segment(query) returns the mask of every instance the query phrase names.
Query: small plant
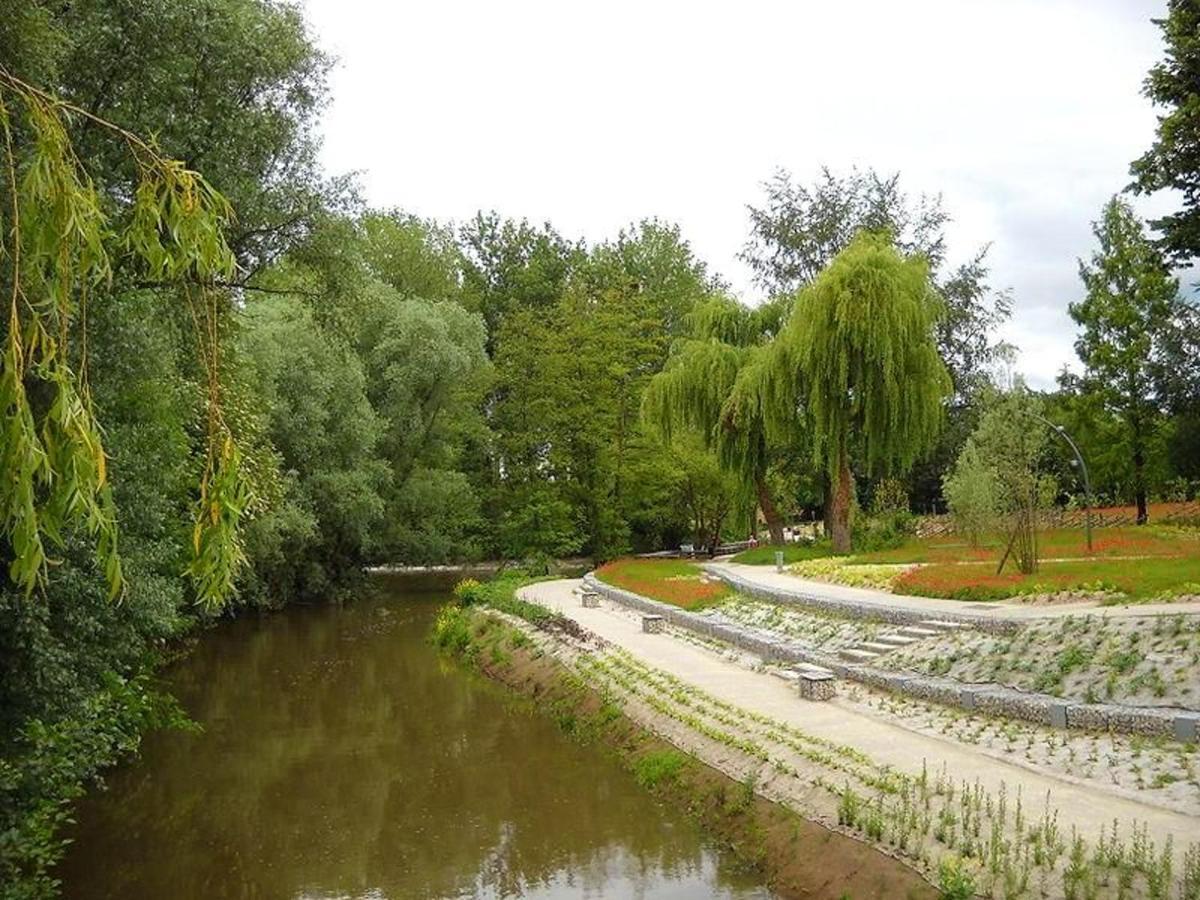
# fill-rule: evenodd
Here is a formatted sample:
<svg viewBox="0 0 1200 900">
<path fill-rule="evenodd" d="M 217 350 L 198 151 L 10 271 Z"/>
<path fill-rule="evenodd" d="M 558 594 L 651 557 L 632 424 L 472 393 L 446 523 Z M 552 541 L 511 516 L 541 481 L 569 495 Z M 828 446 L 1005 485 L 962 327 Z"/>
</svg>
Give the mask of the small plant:
<svg viewBox="0 0 1200 900">
<path fill-rule="evenodd" d="M 643 787 L 652 789 L 665 782 L 673 781 L 677 778 L 687 762 L 685 755 L 679 751 L 671 749 L 648 752 L 633 762 L 633 771 L 636 781 Z"/>
<path fill-rule="evenodd" d="M 976 884 L 973 876 L 961 859 L 950 853 L 939 861 L 938 872 L 938 884 L 942 900 L 970 900 L 976 895 Z"/>
</svg>

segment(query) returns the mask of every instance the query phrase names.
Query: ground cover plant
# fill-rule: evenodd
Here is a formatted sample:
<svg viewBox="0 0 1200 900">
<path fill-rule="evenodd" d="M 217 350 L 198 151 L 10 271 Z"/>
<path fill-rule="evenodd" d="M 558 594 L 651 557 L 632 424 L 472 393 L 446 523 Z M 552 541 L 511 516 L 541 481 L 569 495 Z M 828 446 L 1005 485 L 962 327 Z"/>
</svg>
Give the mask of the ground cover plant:
<svg viewBox="0 0 1200 900">
<path fill-rule="evenodd" d="M 1069 732 L 1027 722 L 984 715 L 854 685 L 846 694 L 847 701 L 864 706 L 873 716 L 925 734 L 953 740 L 999 758 L 1081 780 L 1095 782 L 1096 786 L 1136 794 L 1146 801 L 1193 815 L 1200 814 L 1200 748 L 1195 743 L 1174 741 L 1168 738 L 1097 732 Z"/>
<path fill-rule="evenodd" d="M 734 555 L 731 560 L 733 563 L 752 565 L 774 565 L 776 561 L 776 552 L 784 553 L 784 563 L 788 564 L 832 555 L 832 548 L 826 540 L 808 543 L 794 543 L 778 546 L 764 544 L 744 550 Z"/>
<path fill-rule="evenodd" d="M 720 580 L 706 576 L 699 564 L 682 560 L 658 559 L 629 559 L 612 560 L 595 571 L 598 578 L 614 586 L 687 609 L 700 609 L 719 602 L 731 594 L 732 590 Z"/>
<path fill-rule="evenodd" d="M 880 630 L 889 627 L 873 621 L 841 617 L 812 610 L 803 610 L 736 595 L 711 610 L 709 615 L 722 617 L 746 626 L 769 631 L 811 648 L 823 650 L 831 654 L 844 647 L 848 647 L 873 639 Z"/>
<path fill-rule="evenodd" d="M 1185 615 L 1111 618 L 1084 615 L 1034 622 L 1014 635 L 992 635 L 966 630 L 942 634 L 881 657 L 880 664 L 976 683 L 995 682 L 1085 702 L 1114 702 L 1134 705 L 1200 708 L 1200 618 Z"/>
</svg>

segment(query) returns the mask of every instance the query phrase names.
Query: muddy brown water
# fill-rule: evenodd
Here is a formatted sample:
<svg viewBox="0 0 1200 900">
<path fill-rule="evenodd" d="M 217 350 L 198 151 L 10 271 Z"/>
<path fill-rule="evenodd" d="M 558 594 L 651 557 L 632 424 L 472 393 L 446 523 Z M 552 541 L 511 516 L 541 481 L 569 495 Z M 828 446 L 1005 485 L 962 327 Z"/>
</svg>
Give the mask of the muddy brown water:
<svg viewBox="0 0 1200 900">
<path fill-rule="evenodd" d="M 74 841 L 59 871 L 68 900 L 207 900 L 477 898 L 770 898 L 760 881 L 710 845 L 682 813 L 658 804 L 602 749 L 573 743 L 549 721 L 492 684 L 441 658 L 427 643 L 429 628 L 453 575 L 377 577 L 378 590 L 347 606 L 302 608 L 230 622 L 213 630 L 168 674 L 173 691 L 204 731 L 151 734 L 138 759 L 116 770 L 78 806 Z"/>
</svg>

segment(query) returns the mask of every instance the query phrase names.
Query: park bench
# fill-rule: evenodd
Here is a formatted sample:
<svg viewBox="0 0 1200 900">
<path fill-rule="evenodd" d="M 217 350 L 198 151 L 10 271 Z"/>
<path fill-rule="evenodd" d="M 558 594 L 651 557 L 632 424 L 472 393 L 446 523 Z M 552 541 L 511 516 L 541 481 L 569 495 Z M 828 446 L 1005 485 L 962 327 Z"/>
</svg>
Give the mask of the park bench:
<svg viewBox="0 0 1200 900">
<path fill-rule="evenodd" d="M 824 701 L 834 698 L 836 678 L 831 672 L 806 669 L 798 672 L 797 682 L 799 695 L 804 699 L 816 701 Z"/>
<path fill-rule="evenodd" d="M 662 633 L 665 629 L 665 618 L 660 615 L 644 615 L 642 618 L 642 630 L 646 633 Z"/>
</svg>

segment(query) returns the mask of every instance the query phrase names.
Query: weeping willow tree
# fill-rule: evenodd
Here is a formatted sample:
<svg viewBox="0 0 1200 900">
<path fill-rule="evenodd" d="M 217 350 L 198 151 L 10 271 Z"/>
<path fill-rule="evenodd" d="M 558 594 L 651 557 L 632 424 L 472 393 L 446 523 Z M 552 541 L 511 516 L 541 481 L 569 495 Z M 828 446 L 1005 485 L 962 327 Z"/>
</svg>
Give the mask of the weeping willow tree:
<svg viewBox="0 0 1200 900">
<path fill-rule="evenodd" d="M 48 568 L 71 532 L 89 535 L 113 599 L 122 595 L 124 584 L 118 547 L 118 530 L 102 437 L 88 384 L 87 317 L 89 298 L 111 282 L 117 262 L 145 281 L 175 287 L 190 312 L 206 377 L 206 459 L 198 490 L 190 573 L 200 602 L 215 607 L 231 595 L 241 556 L 237 525 L 247 496 L 237 448 L 222 415 L 220 367 L 220 318 L 229 301 L 217 287 L 234 273 L 235 263 L 223 233 L 232 213 L 226 200 L 197 173 L 160 153 L 152 143 L 30 85 L 0 67 L 0 284 L 7 302 L 0 369 L 0 534 L 9 556 L 8 576 L 28 594 L 45 585 Z M 69 128 L 84 120 L 126 147 L 134 176 L 130 184 L 98 190 L 75 155 Z"/>
<path fill-rule="evenodd" d="M 826 468 L 832 482 L 831 535 L 834 551 L 845 553 L 851 550 L 850 517 L 854 485 L 851 460 L 858 460 L 869 475 L 904 472 L 931 446 L 938 433 L 952 385 L 938 352 L 934 329 L 942 309 L 921 256 L 901 257 L 886 234 L 860 233 L 797 298 L 794 310 L 773 348 L 772 361 L 781 380 L 794 379 L 809 418 L 815 461 Z"/>
<path fill-rule="evenodd" d="M 727 298 L 714 298 L 699 304 L 690 316 L 690 336 L 679 343 L 663 371 L 653 377 L 643 398 L 643 418 L 659 429 L 665 440 L 670 440 L 673 429 L 683 427 L 701 433 L 707 446 L 715 448 L 722 467 L 736 475 L 747 492 L 753 495 L 767 523 L 773 543 L 783 544 L 783 525 L 767 481 L 771 443 L 797 421 L 775 411 L 796 408 L 794 399 L 781 396 L 781 381 L 773 378 L 774 368 L 767 364 L 771 351 L 770 340 L 783 318 L 783 303 L 771 303 L 753 310 Z"/>
</svg>

